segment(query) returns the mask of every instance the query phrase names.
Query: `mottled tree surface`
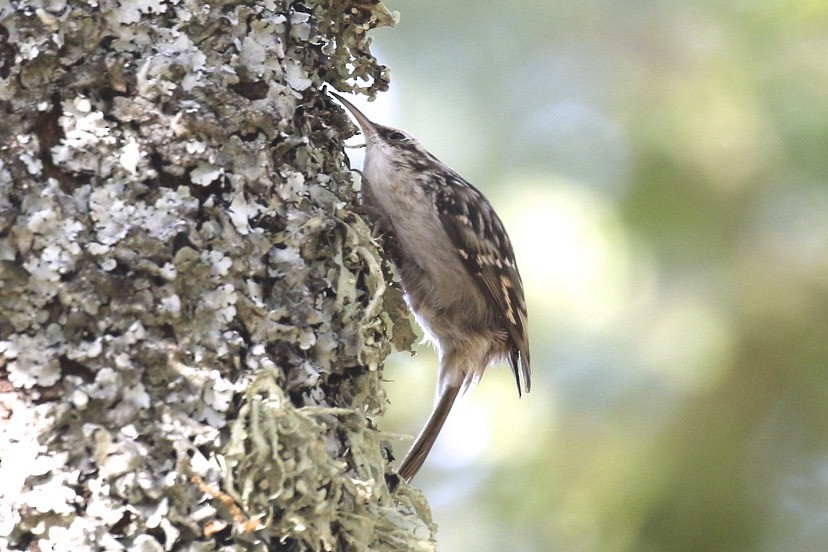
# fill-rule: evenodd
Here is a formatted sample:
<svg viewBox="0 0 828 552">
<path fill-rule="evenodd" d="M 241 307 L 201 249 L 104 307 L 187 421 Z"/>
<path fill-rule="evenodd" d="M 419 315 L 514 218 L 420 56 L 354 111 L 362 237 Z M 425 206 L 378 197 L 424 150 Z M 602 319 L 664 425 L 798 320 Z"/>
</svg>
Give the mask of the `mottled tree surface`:
<svg viewBox="0 0 828 552">
<path fill-rule="evenodd" d="M 390 350 L 386 303 L 389 298 L 379 255 L 364 221 L 352 211 L 356 196 L 341 144 L 353 128 L 322 90 L 322 84 L 372 94 L 387 87 L 387 70 L 369 54 L 366 31 L 395 21 L 382 4 L 327 1 L 147 1 L 13 0 L 0 6 L 0 460 L 0 548 L 37 550 L 431 550 L 434 529 L 421 496 L 393 477 L 387 445 L 370 418 L 382 414 L 386 401 L 380 382 L 380 363 Z"/>
</svg>

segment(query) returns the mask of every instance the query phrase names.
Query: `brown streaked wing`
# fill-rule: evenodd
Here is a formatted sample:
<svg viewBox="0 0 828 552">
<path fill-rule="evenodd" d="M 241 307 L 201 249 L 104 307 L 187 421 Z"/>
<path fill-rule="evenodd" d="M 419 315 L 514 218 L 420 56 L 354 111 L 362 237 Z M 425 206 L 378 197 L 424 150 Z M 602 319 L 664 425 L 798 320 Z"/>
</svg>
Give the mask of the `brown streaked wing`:
<svg viewBox="0 0 828 552">
<path fill-rule="evenodd" d="M 530 359 L 528 345 L 526 308 L 522 283 L 516 264 L 512 246 L 502 222 L 490 204 L 479 191 L 459 176 L 455 176 L 457 180 L 450 188 L 461 197 L 456 198 L 442 191 L 446 187 L 436 187 L 435 200 L 443 227 L 470 273 L 478 277 L 477 281 L 481 291 L 493 301 L 504 321 L 510 337 L 509 363 L 514 373 L 519 394 L 530 391 L 531 385 Z M 474 205 L 480 205 L 483 211 L 469 210 Z M 487 236 L 489 240 L 480 240 L 477 236 Z"/>
</svg>

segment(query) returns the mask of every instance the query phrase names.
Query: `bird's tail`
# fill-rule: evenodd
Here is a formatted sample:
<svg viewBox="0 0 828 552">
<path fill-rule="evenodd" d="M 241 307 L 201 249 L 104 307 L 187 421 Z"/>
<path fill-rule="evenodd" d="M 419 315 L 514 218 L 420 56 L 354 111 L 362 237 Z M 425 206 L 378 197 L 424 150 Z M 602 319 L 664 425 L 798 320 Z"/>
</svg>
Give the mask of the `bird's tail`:
<svg viewBox="0 0 828 552">
<path fill-rule="evenodd" d="M 460 385 L 445 386 L 425 426 L 417 438 L 414 444 L 401 463 L 398 473 L 406 482 L 410 482 L 422 466 L 441 430 L 460 390 Z"/>
</svg>

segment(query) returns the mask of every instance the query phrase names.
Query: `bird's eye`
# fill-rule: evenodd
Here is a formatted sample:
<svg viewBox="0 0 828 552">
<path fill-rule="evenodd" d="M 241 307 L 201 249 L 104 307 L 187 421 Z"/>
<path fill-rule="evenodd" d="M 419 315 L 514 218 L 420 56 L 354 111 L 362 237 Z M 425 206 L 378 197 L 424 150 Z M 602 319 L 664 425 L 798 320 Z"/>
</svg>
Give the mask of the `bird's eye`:
<svg viewBox="0 0 828 552">
<path fill-rule="evenodd" d="M 407 137 L 404 134 L 398 131 L 393 131 L 388 137 L 392 140 L 403 140 Z"/>
</svg>

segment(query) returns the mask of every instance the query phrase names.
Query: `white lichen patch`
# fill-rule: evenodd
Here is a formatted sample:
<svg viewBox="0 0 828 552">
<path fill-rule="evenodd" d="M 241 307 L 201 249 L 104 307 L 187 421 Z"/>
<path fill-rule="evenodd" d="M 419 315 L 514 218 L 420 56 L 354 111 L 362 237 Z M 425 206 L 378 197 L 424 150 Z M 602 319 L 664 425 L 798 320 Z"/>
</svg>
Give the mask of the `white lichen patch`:
<svg viewBox="0 0 828 552">
<path fill-rule="evenodd" d="M 54 513 L 60 515 L 70 515 L 75 511 L 76 501 L 78 497 L 76 492 L 57 476 L 48 479 L 46 482 L 33 486 L 31 490 L 23 494 L 22 499 L 22 503 L 40 513 Z"/>
<path fill-rule="evenodd" d="M 132 140 L 121 148 L 121 152 L 119 156 L 119 161 L 125 170 L 132 174 L 136 173 L 139 161 L 142 156 L 139 144 L 136 141 Z"/>
<path fill-rule="evenodd" d="M 19 155 L 19 159 L 25 164 L 27 170 L 30 175 L 38 175 L 42 173 L 43 167 L 42 161 L 39 158 L 28 152 L 23 152 Z"/>
<path fill-rule="evenodd" d="M 0 341 L 0 352 L 3 356 L 8 372 L 9 381 L 15 386 L 30 389 L 35 386 L 48 387 L 57 383 L 60 378 L 60 370 L 56 362 L 45 360 L 42 355 L 42 351 L 55 348 L 57 353 L 64 349 L 47 337 L 33 336 L 18 333 L 10 335 L 8 340 Z"/>
<path fill-rule="evenodd" d="M 211 275 L 221 277 L 227 275 L 232 264 L 231 259 L 219 251 L 211 250 L 213 251 L 202 251 L 202 260 L 210 266 L 211 271 Z"/>
<path fill-rule="evenodd" d="M 230 215 L 230 218 L 239 234 L 242 235 L 247 235 L 251 229 L 249 223 L 250 219 L 256 216 L 262 210 L 262 206 L 246 200 L 243 193 L 239 192 L 234 197 L 228 210 Z"/>
<path fill-rule="evenodd" d="M 97 244 L 112 245 L 123 239 L 132 227 L 132 222 L 136 209 L 134 205 L 128 203 L 121 199 L 123 191 L 117 184 L 95 189 L 91 194 L 89 199 L 90 215 L 95 224 L 96 238 Z"/>
<path fill-rule="evenodd" d="M 101 145 L 111 145 L 115 143 L 115 138 L 110 127 L 110 123 L 105 120 L 103 112 L 91 109 L 91 103 L 87 98 L 79 97 L 63 103 L 63 115 L 60 119 L 64 134 L 63 146 L 57 151 L 70 150 L 83 150 Z"/>
<path fill-rule="evenodd" d="M 190 175 L 190 178 L 193 183 L 203 186 L 208 185 L 221 176 L 223 172 L 223 168 L 209 163 L 201 163 L 196 167 L 194 168 Z"/>
<path fill-rule="evenodd" d="M 294 60 L 286 60 L 285 71 L 285 77 L 286 81 L 291 88 L 296 91 L 299 92 L 306 90 L 312 85 L 313 81 L 301 64 Z"/>
<path fill-rule="evenodd" d="M 205 311 L 209 311 L 214 315 L 219 326 L 222 326 L 233 320 L 236 313 L 235 305 L 238 298 L 234 288 L 231 284 L 223 284 L 205 294 L 201 303 Z"/>
</svg>

